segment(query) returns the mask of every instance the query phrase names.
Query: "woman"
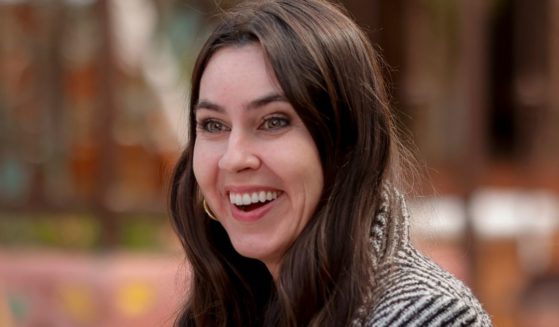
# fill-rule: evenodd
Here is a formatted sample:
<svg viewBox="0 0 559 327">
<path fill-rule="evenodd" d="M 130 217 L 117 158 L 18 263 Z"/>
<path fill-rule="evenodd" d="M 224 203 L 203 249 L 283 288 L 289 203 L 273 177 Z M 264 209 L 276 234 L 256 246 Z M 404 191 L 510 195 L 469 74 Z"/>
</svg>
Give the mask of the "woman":
<svg viewBox="0 0 559 327">
<path fill-rule="evenodd" d="M 177 326 L 323 326 L 490 325 L 489 319 L 477 301 L 461 283 L 417 253 L 409 243 L 407 232 L 407 213 L 402 197 L 393 189 L 399 182 L 400 150 L 376 54 L 360 29 L 337 6 L 318 0 L 266 0 L 246 3 L 227 13 L 202 48 L 193 71 L 190 107 L 190 141 L 176 166 L 171 194 L 171 211 L 174 225 L 192 267 L 192 279 L 187 302 L 177 320 Z"/>
</svg>

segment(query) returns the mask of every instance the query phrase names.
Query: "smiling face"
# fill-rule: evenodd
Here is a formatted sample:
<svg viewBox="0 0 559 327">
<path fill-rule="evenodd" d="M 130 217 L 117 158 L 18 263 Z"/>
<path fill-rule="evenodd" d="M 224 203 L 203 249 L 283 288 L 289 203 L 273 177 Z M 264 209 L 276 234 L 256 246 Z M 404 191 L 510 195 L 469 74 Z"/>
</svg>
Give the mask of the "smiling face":
<svg viewBox="0 0 559 327">
<path fill-rule="evenodd" d="M 196 128 L 196 138 L 194 146 L 193 170 L 200 189 L 208 204 L 227 232 L 234 247 L 239 254 L 262 261 L 275 277 L 284 254 L 301 232 L 314 212 L 323 190 L 323 173 L 318 151 L 308 130 L 292 106 L 285 97 L 259 45 L 250 44 L 238 47 L 228 47 L 218 50 L 211 58 L 202 76 L 198 100 L 195 110 Z"/>
</svg>

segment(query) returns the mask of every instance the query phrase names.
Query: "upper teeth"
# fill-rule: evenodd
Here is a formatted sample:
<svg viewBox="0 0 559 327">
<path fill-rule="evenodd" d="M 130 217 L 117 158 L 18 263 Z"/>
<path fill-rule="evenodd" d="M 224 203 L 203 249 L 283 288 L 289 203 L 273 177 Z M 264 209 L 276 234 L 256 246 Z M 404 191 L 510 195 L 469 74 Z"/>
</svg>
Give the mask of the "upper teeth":
<svg viewBox="0 0 559 327">
<path fill-rule="evenodd" d="M 263 202 L 274 200 L 278 197 L 278 192 L 274 191 L 259 191 L 261 192 L 245 193 L 236 193 L 230 192 L 229 196 L 231 204 L 238 205 L 236 206 L 245 205 L 249 205 L 254 203 Z"/>
</svg>

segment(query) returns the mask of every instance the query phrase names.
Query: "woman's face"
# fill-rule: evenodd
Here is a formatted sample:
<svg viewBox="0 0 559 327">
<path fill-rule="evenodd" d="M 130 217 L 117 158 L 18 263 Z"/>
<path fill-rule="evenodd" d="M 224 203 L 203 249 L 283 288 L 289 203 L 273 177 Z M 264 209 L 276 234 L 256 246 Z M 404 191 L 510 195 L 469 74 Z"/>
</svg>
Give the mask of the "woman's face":
<svg viewBox="0 0 559 327">
<path fill-rule="evenodd" d="M 275 277 L 284 253 L 299 235 L 315 210 L 323 188 L 323 173 L 318 151 L 309 132 L 292 106 L 285 97 L 259 45 L 253 44 L 239 47 L 227 47 L 217 51 L 210 60 L 201 78 L 198 104 L 195 109 L 196 129 L 193 163 L 194 174 L 207 203 L 227 232 L 234 247 L 239 254 L 262 261 Z"/>
</svg>

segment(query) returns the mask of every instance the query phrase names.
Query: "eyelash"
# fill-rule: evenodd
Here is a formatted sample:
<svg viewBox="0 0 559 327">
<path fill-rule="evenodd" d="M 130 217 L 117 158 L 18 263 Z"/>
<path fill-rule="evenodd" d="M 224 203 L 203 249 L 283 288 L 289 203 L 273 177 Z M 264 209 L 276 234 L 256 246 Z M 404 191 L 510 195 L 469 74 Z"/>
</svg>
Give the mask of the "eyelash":
<svg viewBox="0 0 559 327">
<path fill-rule="evenodd" d="M 270 116 L 264 119 L 264 121 L 259 125 L 258 129 L 269 131 L 277 131 L 284 128 L 289 126 L 291 122 L 290 118 L 282 115 L 273 115 L 275 116 Z M 197 129 L 201 130 L 201 131 L 213 134 L 231 130 L 225 123 L 217 119 L 211 118 L 207 118 L 197 122 Z M 273 123 L 274 125 L 269 125 Z"/>
</svg>

